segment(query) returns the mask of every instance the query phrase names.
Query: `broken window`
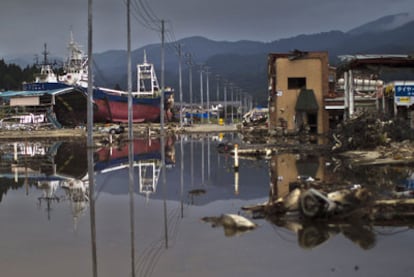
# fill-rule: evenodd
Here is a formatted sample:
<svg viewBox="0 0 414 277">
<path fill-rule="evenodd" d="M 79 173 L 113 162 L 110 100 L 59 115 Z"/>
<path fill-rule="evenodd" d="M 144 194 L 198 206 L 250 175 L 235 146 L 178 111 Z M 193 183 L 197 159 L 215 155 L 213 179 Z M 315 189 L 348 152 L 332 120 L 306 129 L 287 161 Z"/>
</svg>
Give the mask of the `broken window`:
<svg viewBox="0 0 414 277">
<path fill-rule="evenodd" d="M 304 77 L 288 77 L 288 89 L 299 89 L 306 88 L 306 78 Z"/>
</svg>

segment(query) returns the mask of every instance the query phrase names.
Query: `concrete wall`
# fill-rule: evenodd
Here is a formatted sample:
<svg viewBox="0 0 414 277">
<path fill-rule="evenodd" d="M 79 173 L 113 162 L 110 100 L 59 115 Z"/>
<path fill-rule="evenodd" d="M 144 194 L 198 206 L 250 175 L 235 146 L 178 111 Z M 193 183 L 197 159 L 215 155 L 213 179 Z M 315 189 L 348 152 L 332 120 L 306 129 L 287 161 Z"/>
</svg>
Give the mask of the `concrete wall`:
<svg viewBox="0 0 414 277">
<path fill-rule="evenodd" d="M 269 101 L 270 123 L 271 128 L 281 127 L 281 120 L 287 120 L 287 131 L 294 131 L 296 128 L 295 120 L 296 112 L 295 108 L 297 99 L 301 89 L 288 89 L 288 78 L 297 77 L 302 77 L 306 78 L 306 88 L 313 90 L 319 107 L 317 119 L 317 133 L 322 134 L 328 130 L 328 116 L 324 109 L 323 97 L 329 93 L 329 83 L 328 76 L 329 72 L 328 57 L 328 52 L 309 52 L 299 57 L 292 59 L 290 54 L 269 54 L 269 91 L 270 97 Z"/>
</svg>

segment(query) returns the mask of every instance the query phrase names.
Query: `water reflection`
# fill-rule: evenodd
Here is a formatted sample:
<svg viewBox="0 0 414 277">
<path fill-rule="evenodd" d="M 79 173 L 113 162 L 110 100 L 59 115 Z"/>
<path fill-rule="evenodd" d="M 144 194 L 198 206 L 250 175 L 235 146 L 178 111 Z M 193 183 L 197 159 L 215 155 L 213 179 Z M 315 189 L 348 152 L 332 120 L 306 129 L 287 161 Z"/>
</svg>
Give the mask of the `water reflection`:
<svg viewBox="0 0 414 277">
<path fill-rule="evenodd" d="M 362 249 L 367 250 L 375 246 L 376 242 L 376 237 L 374 228 L 359 221 L 353 222 L 334 223 L 330 222 L 318 222 L 302 221 L 274 218 L 271 222 L 277 226 L 282 227 L 292 232 L 297 235 L 297 244 L 304 249 L 311 249 L 319 246 L 340 233 Z"/>
<path fill-rule="evenodd" d="M 404 195 L 413 195 L 411 186 L 413 170 L 410 166 L 366 166 L 352 167 L 341 161 L 318 155 L 285 153 L 277 155 L 273 155 L 270 161 L 270 187 L 269 200 L 273 201 L 286 196 L 301 183 L 308 181 L 320 181 L 331 185 L 333 190 L 337 184 L 362 184 L 369 189 L 371 194 L 379 197 L 397 193 L 399 190 L 412 192 Z M 304 219 L 298 214 L 289 214 L 287 215 L 277 215 L 268 217 L 267 220 L 276 226 L 286 229 L 297 235 L 297 241 L 299 246 L 305 249 L 317 247 L 336 235 L 341 234 L 364 250 L 370 249 L 375 246 L 377 238 L 377 229 L 383 227 L 403 228 L 412 225 L 412 220 L 408 219 L 396 220 L 387 220 L 377 221 L 373 224 L 368 220 L 363 220 L 357 213 L 349 220 L 336 219 L 308 220 Z"/>
<path fill-rule="evenodd" d="M 2 184 L 0 188 L 0 202 L 10 189 L 16 189 L 24 186 L 27 194 L 31 186 L 41 191 L 38 204 L 39 209 L 44 205 L 50 220 L 53 203 L 69 201 L 71 205 L 74 221 L 85 211 L 90 201 L 89 197 L 88 160 L 93 163 L 92 167 L 95 174 L 103 174 L 129 167 L 128 144 L 102 146 L 96 149 L 86 147 L 86 141 L 77 141 L 48 143 L 30 142 L 23 142 L 3 143 L 0 147 L 0 176 Z M 138 183 L 139 192 L 147 197 L 156 192 L 161 166 L 161 141 L 157 139 L 136 139 L 129 144 L 134 151 L 132 157 L 133 161 L 132 165 L 137 170 L 139 178 Z M 166 151 L 166 165 L 175 164 L 174 138 L 168 138 L 165 143 Z M 93 159 L 87 159 L 88 151 L 92 152 Z"/>
<path fill-rule="evenodd" d="M 294 216 L 262 218 L 252 218 L 259 227 L 236 239 L 225 236 L 233 233 L 210 228 L 208 224 L 201 222 L 201 218 L 229 213 L 246 215 L 239 209 L 247 203 L 251 205 L 285 196 L 298 180 L 314 179 L 334 184 L 338 180 L 354 183 L 364 183 L 378 193 L 389 193 L 393 190 L 411 188 L 413 172 L 410 167 L 378 167 L 352 168 L 316 154 L 294 154 L 286 153 L 272 156 L 267 160 L 249 160 L 241 158 L 239 171 L 235 173 L 233 157 L 227 154 L 219 154 L 216 148 L 222 138 L 210 136 L 182 136 L 175 138 L 166 138 L 164 143 L 160 140 L 143 138 L 128 142 L 91 149 L 82 141 L 47 143 L 5 143 L 0 146 L 1 172 L 0 198 L 3 205 L 12 196 L 11 189 L 33 197 L 24 197 L 23 201 L 32 201 L 38 205 L 42 219 L 48 218 L 49 225 L 40 230 L 47 236 L 63 233 L 59 240 L 66 242 L 58 247 L 65 254 L 73 243 L 75 252 L 90 253 L 85 244 L 92 249 L 94 259 L 86 256 L 87 270 L 77 266 L 80 260 L 72 257 L 65 260 L 65 265 L 75 269 L 78 276 L 89 276 L 90 262 L 94 265 L 99 276 L 165 276 L 172 270 L 175 276 L 195 276 L 207 258 L 222 268 L 229 268 L 229 264 L 240 263 L 241 268 L 245 264 L 246 273 L 253 268 L 259 277 L 276 270 L 275 259 L 269 258 L 283 245 L 275 234 L 288 234 L 294 238 L 294 248 L 284 249 L 283 255 L 306 265 L 300 258 L 303 254 L 292 255 L 298 249 L 316 249 L 305 255 L 307 259 L 321 263 L 316 256 L 345 238 L 345 243 L 351 242 L 357 246 L 350 248 L 374 251 L 380 243 L 384 232 L 409 230 L 410 222 L 401 222 L 393 225 L 389 222 L 381 222 L 377 225 L 369 225 L 362 221 L 323 222 L 303 221 Z M 75 232 L 68 235 L 64 216 L 68 205 L 71 210 Z M 54 252 L 45 245 L 33 244 L 37 247 L 42 246 L 46 257 L 53 259 Z M 96 184 L 89 187 L 88 169 L 92 165 Z M 86 223 L 93 230 L 91 239 L 82 237 Z M 5 219 L 3 208 L 2 219 L 15 229 L 24 229 Z M 161 167 L 165 163 L 166 180 L 162 180 Z M 162 162 L 161 149 L 165 149 L 165 162 Z M 11 232 L 3 230 L 2 235 L 11 237 Z M 243 257 L 245 248 L 253 253 Z M 96 211 L 96 215 L 86 213 L 90 209 Z M 186 269 L 179 268 L 184 259 Z M 93 159 L 87 159 L 88 151 L 92 154 Z M 238 138 L 229 136 L 229 140 L 234 141 Z M 220 274 L 232 276 L 234 272 Z M 133 177 L 133 182 L 129 182 L 130 173 Z M 328 255 L 333 256 L 339 254 L 333 252 Z M 28 217 L 34 214 L 30 209 Z M 277 250 L 270 246 L 277 244 Z"/>
</svg>

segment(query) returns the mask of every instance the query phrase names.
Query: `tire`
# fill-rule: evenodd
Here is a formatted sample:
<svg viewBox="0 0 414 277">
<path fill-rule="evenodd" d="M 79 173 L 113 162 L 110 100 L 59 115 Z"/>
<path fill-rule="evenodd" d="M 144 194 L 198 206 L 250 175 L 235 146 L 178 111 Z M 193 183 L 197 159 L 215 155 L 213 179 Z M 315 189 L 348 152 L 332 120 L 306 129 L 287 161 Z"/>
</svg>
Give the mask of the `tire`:
<svg viewBox="0 0 414 277">
<path fill-rule="evenodd" d="M 307 191 L 303 193 L 302 194 L 300 198 L 300 207 L 303 215 L 304 215 L 311 218 L 315 217 L 319 215 L 321 211 L 321 204 L 317 197 L 312 194 L 311 192 Z"/>
</svg>

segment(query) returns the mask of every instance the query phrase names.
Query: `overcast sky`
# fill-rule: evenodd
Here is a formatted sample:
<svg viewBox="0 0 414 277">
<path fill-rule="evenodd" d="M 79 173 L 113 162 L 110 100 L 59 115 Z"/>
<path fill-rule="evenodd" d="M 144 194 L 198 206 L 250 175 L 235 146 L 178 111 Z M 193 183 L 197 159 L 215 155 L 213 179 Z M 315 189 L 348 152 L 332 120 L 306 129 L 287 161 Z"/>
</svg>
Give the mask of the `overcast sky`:
<svg viewBox="0 0 414 277">
<path fill-rule="evenodd" d="M 347 31 L 360 25 L 384 16 L 405 12 L 414 13 L 414 0 L 254 0 L 142 0 L 150 5 L 150 9 L 158 18 L 167 20 L 166 28 L 170 31 L 167 40 L 178 39 L 198 35 L 215 40 L 235 41 L 240 40 L 251 40 L 267 42 L 296 35 L 335 30 Z M 44 42 L 48 44 L 49 52 L 53 55 L 66 56 L 66 47 L 71 29 L 73 30 L 76 41 L 87 49 L 87 0 L 0 0 L 0 58 L 13 54 L 37 54 L 41 52 Z M 93 47 L 95 53 L 111 49 L 126 49 L 126 0 L 93 0 L 93 30 L 94 34 Z M 132 49 L 160 41 L 160 33 L 138 24 L 136 10 L 132 7 Z M 137 0 L 131 0 L 134 4 Z"/>
</svg>

